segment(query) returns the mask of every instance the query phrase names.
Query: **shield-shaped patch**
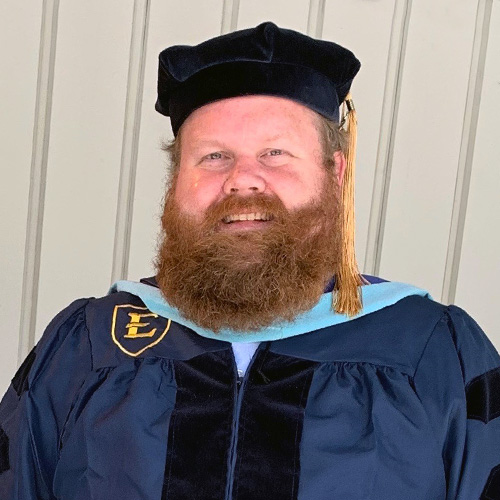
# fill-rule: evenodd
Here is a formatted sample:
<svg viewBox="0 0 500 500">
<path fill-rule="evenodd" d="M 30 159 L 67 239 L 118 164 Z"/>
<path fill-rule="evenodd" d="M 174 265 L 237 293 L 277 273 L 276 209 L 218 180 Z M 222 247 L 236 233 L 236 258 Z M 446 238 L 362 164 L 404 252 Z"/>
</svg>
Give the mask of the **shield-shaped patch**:
<svg viewBox="0 0 500 500">
<path fill-rule="evenodd" d="M 116 305 L 113 312 L 111 336 L 113 341 L 125 354 L 135 357 L 138 356 L 148 349 L 159 343 L 167 333 L 170 327 L 171 320 L 160 316 L 152 312 L 147 308 L 128 304 Z"/>
</svg>

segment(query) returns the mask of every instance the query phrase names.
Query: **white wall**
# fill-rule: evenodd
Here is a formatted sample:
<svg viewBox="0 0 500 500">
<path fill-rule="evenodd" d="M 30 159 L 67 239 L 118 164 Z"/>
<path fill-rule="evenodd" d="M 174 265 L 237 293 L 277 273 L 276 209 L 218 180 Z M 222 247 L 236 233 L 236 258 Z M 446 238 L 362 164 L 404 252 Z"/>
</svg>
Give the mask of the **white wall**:
<svg viewBox="0 0 500 500">
<path fill-rule="evenodd" d="M 104 294 L 115 277 L 135 279 L 151 274 L 165 171 L 165 159 L 159 148 L 161 140 L 170 137 L 168 120 L 154 111 L 158 51 L 172 44 L 192 44 L 226 31 L 253 26 L 264 19 L 351 47 L 363 64 L 353 88 L 360 123 L 357 180 L 357 252 L 363 271 L 393 280 L 410 282 L 429 290 L 436 299 L 462 306 L 472 314 L 500 348 L 500 332 L 495 320 L 495 306 L 500 297 L 496 284 L 500 279 L 500 171 L 496 164 L 500 154 L 500 0 L 201 0 L 86 0 L 47 0 L 28 5 L 11 0 L 0 3 L 0 64 L 5 69 L 0 82 L 0 161 L 2 176 L 0 199 L 1 270 L 0 313 L 4 321 L 0 359 L 0 393 L 5 389 L 15 369 L 52 316 L 76 297 Z"/>
</svg>

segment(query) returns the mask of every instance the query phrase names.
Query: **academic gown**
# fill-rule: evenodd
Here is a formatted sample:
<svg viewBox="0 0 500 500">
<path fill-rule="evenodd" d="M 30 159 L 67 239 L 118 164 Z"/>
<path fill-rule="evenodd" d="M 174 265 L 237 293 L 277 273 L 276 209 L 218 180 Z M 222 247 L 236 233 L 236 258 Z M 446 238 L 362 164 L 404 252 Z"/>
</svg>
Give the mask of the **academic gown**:
<svg viewBox="0 0 500 500">
<path fill-rule="evenodd" d="M 230 342 L 204 336 L 185 325 L 148 309 L 141 297 L 126 291 L 116 291 L 102 298 L 78 300 L 57 315 L 19 370 L 0 405 L 0 500 L 356 500 L 500 500 L 500 357 L 476 322 L 458 307 L 441 305 L 423 294 L 410 294 L 351 320 L 344 320 L 303 333 L 262 340 L 243 379 L 238 375 Z M 388 287 L 384 282 L 366 287 Z"/>
</svg>

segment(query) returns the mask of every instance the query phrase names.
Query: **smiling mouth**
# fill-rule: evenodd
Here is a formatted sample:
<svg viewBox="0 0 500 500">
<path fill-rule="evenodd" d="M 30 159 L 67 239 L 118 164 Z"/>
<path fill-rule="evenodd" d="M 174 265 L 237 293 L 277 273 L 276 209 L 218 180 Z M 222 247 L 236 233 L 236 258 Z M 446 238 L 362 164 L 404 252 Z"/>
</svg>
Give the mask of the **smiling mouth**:
<svg viewBox="0 0 500 500">
<path fill-rule="evenodd" d="M 273 218 L 271 214 L 263 212 L 252 212 L 254 213 L 239 214 L 229 215 L 223 218 L 222 222 L 226 224 L 230 224 L 235 222 L 248 221 L 269 221 Z"/>
</svg>

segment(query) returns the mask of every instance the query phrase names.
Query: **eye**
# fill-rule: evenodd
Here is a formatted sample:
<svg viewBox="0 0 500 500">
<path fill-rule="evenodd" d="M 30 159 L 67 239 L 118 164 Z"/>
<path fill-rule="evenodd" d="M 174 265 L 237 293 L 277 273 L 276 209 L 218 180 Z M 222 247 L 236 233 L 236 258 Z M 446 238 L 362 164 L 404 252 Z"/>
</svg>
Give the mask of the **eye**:
<svg viewBox="0 0 500 500">
<path fill-rule="evenodd" d="M 274 150 L 270 150 L 267 154 L 270 156 L 277 156 L 282 155 L 284 154 L 283 150 L 279 149 L 272 149 Z"/>
<path fill-rule="evenodd" d="M 203 168 L 212 169 L 219 169 L 226 168 L 228 164 L 231 160 L 232 156 L 229 152 L 223 151 L 214 151 L 201 156 L 204 153 L 201 153 L 199 158 L 198 165 Z"/>
<path fill-rule="evenodd" d="M 204 159 L 211 160 L 218 160 L 223 158 L 221 157 L 223 157 L 221 152 L 213 152 L 215 153 L 211 153 L 205 156 Z"/>
<path fill-rule="evenodd" d="M 292 155 L 287 151 L 282 149 L 276 148 L 268 149 L 262 152 L 261 159 L 262 162 L 271 166 L 281 166 L 286 164 L 289 162 Z"/>
</svg>

